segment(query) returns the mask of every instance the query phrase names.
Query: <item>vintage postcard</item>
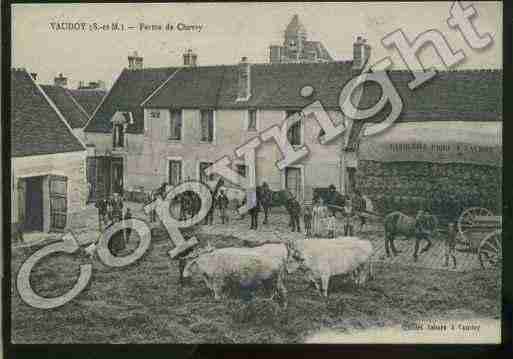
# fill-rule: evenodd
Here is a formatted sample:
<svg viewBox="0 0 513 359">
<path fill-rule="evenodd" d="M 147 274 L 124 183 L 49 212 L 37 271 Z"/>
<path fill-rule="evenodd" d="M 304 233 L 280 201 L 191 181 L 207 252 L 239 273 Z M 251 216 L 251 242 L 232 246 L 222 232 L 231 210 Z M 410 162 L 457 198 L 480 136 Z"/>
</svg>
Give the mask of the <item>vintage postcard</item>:
<svg viewBox="0 0 513 359">
<path fill-rule="evenodd" d="M 11 4 L 10 135 L 11 175 L 10 224 L 10 342 L 15 344 L 310 343 L 412 343 L 501 344 L 503 20 L 501 2 L 434 2 L 328 3 L 225 3 Z"/>
</svg>

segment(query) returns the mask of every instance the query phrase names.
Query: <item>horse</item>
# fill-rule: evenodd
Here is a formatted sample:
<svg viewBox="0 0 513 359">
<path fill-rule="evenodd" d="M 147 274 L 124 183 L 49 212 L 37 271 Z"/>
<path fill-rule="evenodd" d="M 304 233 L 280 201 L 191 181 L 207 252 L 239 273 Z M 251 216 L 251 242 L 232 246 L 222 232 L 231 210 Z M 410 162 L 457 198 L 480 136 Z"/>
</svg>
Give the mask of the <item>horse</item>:
<svg viewBox="0 0 513 359">
<path fill-rule="evenodd" d="M 415 262 L 416 260 L 417 262 L 419 245 L 421 240 L 425 239 L 427 243 L 420 253 L 423 253 L 428 251 L 432 245 L 430 237 L 436 233 L 437 222 L 435 216 L 428 214 L 424 214 L 418 219 L 407 215 L 399 211 L 395 211 L 385 216 L 384 220 L 385 234 L 385 248 L 387 257 L 390 257 L 389 245 L 392 250 L 394 256 L 395 256 L 402 251 L 397 250 L 394 244 L 394 240 L 396 236 L 401 235 L 409 239 L 415 236 L 415 248 L 413 256 Z M 417 223 L 421 219 L 423 223 Z M 425 235 L 419 235 L 419 229 L 421 234 Z"/>
</svg>

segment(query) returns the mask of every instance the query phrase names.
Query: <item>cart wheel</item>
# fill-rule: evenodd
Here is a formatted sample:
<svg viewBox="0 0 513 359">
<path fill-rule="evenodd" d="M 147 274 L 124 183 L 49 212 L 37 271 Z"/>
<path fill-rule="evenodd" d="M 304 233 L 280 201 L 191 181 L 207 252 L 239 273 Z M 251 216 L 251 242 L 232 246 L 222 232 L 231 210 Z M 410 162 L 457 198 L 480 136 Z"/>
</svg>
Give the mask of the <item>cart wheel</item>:
<svg viewBox="0 0 513 359">
<path fill-rule="evenodd" d="M 497 231 L 490 233 L 481 241 L 478 252 L 478 257 L 482 268 L 499 267 L 502 263 L 502 240 L 501 231 L 497 229 Z"/>
<path fill-rule="evenodd" d="M 475 217 L 488 216 L 493 216 L 493 213 L 489 210 L 485 208 L 479 207 L 472 207 L 466 209 L 460 216 L 457 223 L 459 233 L 462 239 L 462 242 L 467 244 L 467 246 L 470 246 L 470 239 L 468 236 L 469 233 L 476 224 Z"/>
</svg>

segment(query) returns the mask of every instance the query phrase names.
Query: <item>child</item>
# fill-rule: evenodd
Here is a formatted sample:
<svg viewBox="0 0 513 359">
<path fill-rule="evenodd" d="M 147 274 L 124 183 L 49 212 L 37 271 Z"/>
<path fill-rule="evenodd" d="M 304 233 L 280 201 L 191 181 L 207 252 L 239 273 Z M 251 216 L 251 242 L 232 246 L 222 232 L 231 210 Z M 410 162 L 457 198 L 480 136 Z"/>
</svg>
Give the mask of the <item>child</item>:
<svg viewBox="0 0 513 359">
<path fill-rule="evenodd" d="M 454 223 L 449 223 L 448 228 L 448 232 L 446 240 L 444 244 L 445 253 L 444 251 L 445 260 L 444 267 L 447 267 L 448 265 L 449 260 L 449 256 L 451 256 L 453 260 L 453 267 L 455 270 L 457 265 L 455 256 L 456 234 L 457 234 L 455 228 Z"/>
<path fill-rule="evenodd" d="M 312 207 L 310 206 L 305 206 L 304 213 L 304 220 L 305 232 L 306 238 L 310 238 L 311 237 L 312 217 L 313 219 Z"/>
<path fill-rule="evenodd" d="M 228 207 L 229 201 L 223 189 L 221 189 L 217 201 L 220 212 L 220 216 L 222 221 L 222 225 L 228 222 L 228 217 L 226 213 L 227 207 Z"/>
<path fill-rule="evenodd" d="M 354 234 L 353 221 L 354 213 L 351 199 L 347 199 L 347 200 L 344 207 L 345 223 L 344 228 L 344 236 L 353 236 Z"/>
<path fill-rule="evenodd" d="M 335 216 L 334 212 L 329 212 L 329 214 L 326 220 L 327 227 L 328 231 L 328 238 L 332 238 L 331 239 L 335 238 Z"/>
</svg>

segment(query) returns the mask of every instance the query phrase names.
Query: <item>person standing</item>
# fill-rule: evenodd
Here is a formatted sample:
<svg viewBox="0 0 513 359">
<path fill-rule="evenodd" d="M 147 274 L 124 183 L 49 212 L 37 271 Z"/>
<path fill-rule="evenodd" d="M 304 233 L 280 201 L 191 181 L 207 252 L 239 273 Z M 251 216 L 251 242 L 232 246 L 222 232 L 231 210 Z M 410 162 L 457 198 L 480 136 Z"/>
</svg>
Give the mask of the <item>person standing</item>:
<svg viewBox="0 0 513 359">
<path fill-rule="evenodd" d="M 349 199 L 345 202 L 344 209 L 344 236 L 353 236 L 354 234 L 354 227 L 353 222 L 354 212 L 351 199 Z"/>
<path fill-rule="evenodd" d="M 222 223 L 223 224 L 227 223 L 228 222 L 227 209 L 229 202 L 228 198 L 225 193 L 221 188 L 219 196 L 217 198 L 217 203 L 220 211 L 220 215 Z"/>
<path fill-rule="evenodd" d="M 414 261 L 416 262 L 418 259 L 418 252 L 419 244 L 422 239 L 424 239 L 428 240 L 428 233 L 426 229 L 427 223 L 425 213 L 423 210 L 419 210 L 417 213 L 415 220 L 415 234 L 416 238 L 414 252 Z"/>
<path fill-rule="evenodd" d="M 301 206 L 292 193 L 289 193 L 289 196 L 287 208 L 289 209 L 290 221 L 292 225 L 292 232 L 296 231 L 300 233 L 300 224 Z"/>
<path fill-rule="evenodd" d="M 224 184 L 224 183 L 223 178 L 219 179 L 214 189 L 210 189 L 211 193 L 212 203 L 210 208 L 206 216 L 204 224 L 208 225 L 213 225 L 213 216 L 214 210 L 216 206 L 217 195 L 219 190 Z M 201 206 L 201 201 L 200 204 Z"/>
<path fill-rule="evenodd" d="M 335 186 L 331 184 L 328 189 L 328 193 L 326 197 L 326 206 L 328 207 L 329 211 L 335 215 L 336 210 L 333 206 L 343 207 L 345 203 L 345 199 L 344 198 L 341 194 L 337 192 Z"/>
<path fill-rule="evenodd" d="M 264 219 L 263 224 L 267 224 L 268 222 L 268 217 L 272 203 L 272 192 L 269 188 L 268 184 L 265 182 L 263 182 L 262 187 L 261 196 L 262 204 L 261 202 L 264 212 Z"/>
<path fill-rule="evenodd" d="M 335 227 L 336 223 L 334 213 L 330 212 L 328 212 L 328 216 L 326 219 L 326 224 L 328 232 L 328 238 L 333 239 L 335 238 Z"/>
<path fill-rule="evenodd" d="M 454 223 L 449 223 L 448 226 L 448 232 L 447 237 L 444 244 L 444 254 L 445 260 L 444 267 L 447 267 L 449 263 L 449 257 L 452 257 L 453 263 L 453 269 L 456 269 L 457 265 L 455 254 L 456 238 L 457 233 L 455 227 Z"/>
<path fill-rule="evenodd" d="M 360 233 L 363 229 L 363 228 L 366 223 L 366 218 L 363 214 L 362 212 L 366 209 L 366 204 L 365 200 L 361 194 L 358 190 L 354 190 L 353 200 L 354 206 L 357 213 L 358 219 L 359 217 L 360 225 L 359 231 Z"/>
<path fill-rule="evenodd" d="M 305 234 L 306 238 L 310 238 L 312 235 L 312 230 L 311 232 L 312 227 L 312 223 L 313 215 L 312 208 L 310 205 L 306 205 L 304 209 L 303 217 L 305 230 Z"/>
<path fill-rule="evenodd" d="M 98 199 L 95 204 L 95 206 L 98 210 L 98 215 L 99 229 L 101 232 L 102 228 L 102 224 L 105 224 L 106 220 L 107 210 L 107 205 L 106 201 L 102 199 Z"/>
<path fill-rule="evenodd" d="M 131 231 L 131 229 L 130 228 L 126 228 L 124 231 L 124 239 L 125 245 L 127 244 L 130 237 Z M 127 207 L 124 217 L 124 220 L 128 220 L 132 219 L 132 215 L 130 210 L 131 209 Z"/>
<path fill-rule="evenodd" d="M 318 237 L 322 237 L 324 234 L 325 219 L 326 219 L 329 212 L 328 208 L 325 206 L 324 201 L 320 196 L 315 201 L 315 205 L 313 209 L 313 236 Z"/>
<path fill-rule="evenodd" d="M 123 212 L 123 203 L 122 199 L 118 193 L 114 193 L 114 194 L 111 201 L 112 211 L 112 218 L 113 222 L 118 222 L 122 220 Z"/>
<path fill-rule="evenodd" d="M 254 203 L 254 205 L 250 210 L 249 208 L 249 212 L 251 216 L 251 222 L 250 229 L 258 230 L 258 214 L 260 210 L 261 202 L 260 204 L 261 198 L 261 191 L 260 186 L 257 186 L 255 192 L 253 193 L 249 193 L 250 196 L 254 196 L 253 200 L 249 199 L 248 203 Z"/>
</svg>

